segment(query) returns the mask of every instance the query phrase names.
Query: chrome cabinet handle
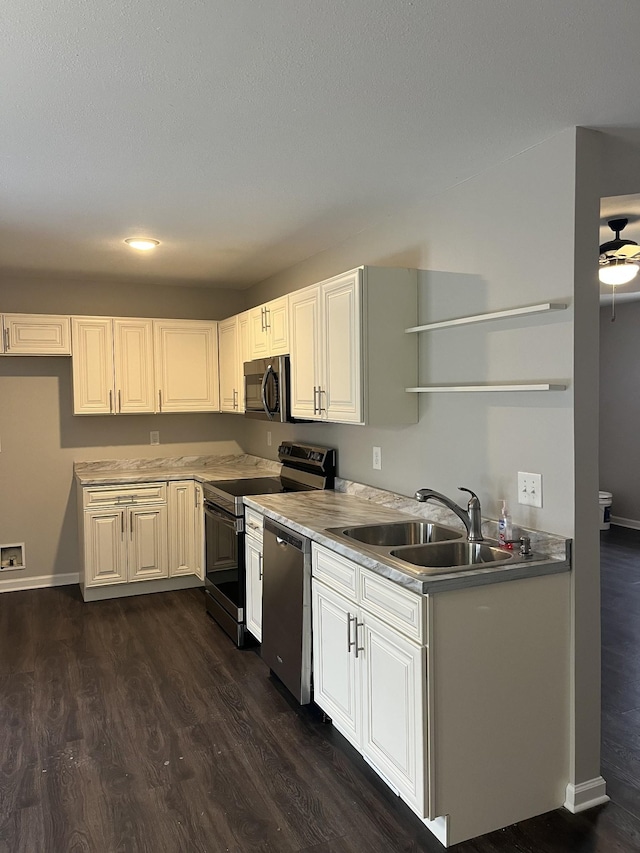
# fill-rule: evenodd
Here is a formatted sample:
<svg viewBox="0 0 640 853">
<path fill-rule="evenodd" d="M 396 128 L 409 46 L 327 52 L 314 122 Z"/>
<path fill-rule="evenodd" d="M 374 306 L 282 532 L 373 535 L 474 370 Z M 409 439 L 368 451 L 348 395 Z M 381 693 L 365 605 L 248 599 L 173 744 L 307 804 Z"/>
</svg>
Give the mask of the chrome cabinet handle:
<svg viewBox="0 0 640 853">
<path fill-rule="evenodd" d="M 118 393 L 118 413 L 121 413 L 122 411 L 121 398 L 121 391 L 119 388 Z"/>
<path fill-rule="evenodd" d="M 199 508 L 199 490 L 197 489 L 195 489 L 195 505 L 196 509 Z"/>
<path fill-rule="evenodd" d="M 260 554 L 258 555 L 259 561 L 259 580 L 262 580 L 263 576 L 263 556 L 264 555 Z"/>
<path fill-rule="evenodd" d="M 109 390 L 109 412 L 113 414 L 113 394 L 112 390 Z"/>
<path fill-rule="evenodd" d="M 356 660 L 359 656 L 358 652 L 364 652 L 364 647 L 358 647 L 358 629 L 364 626 L 364 622 L 358 622 L 355 616 L 354 618 L 355 624 L 355 654 Z"/>
<path fill-rule="evenodd" d="M 5 327 L 4 331 L 5 341 L 5 352 L 9 352 L 10 348 L 10 342 L 9 329 Z"/>
<path fill-rule="evenodd" d="M 317 390 L 317 386 L 314 385 L 313 390 L 313 413 L 314 415 L 318 413 L 317 410 L 317 404 L 316 400 Z"/>
<path fill-rule="evenodd" d="M 265 312 L 265 331 L 266 331 L 271 328 L 270 319 L 270 309 L 266 306 L 264 310 Z"/>
<path fill-rule="evenodd" d="M 236 409 L 238 408 L 238 391 L 235 389 L 233 389 L 233 408 Z"/>
<path fill-rule="evenodd" d="M 121 512 L 121 538 L 124 538 L 124 512 Z"/>
<path fill-rule="evenodd" d="M 160 413 L 162 410 L 162 393 L 160 389 L 158 391 L 158 409 Z"/>
<path fill-rule="evenodd" d="M 326 407 L 322 407 L 321 402 L 321 395 L 324 394 L 326 395 L 326 391 L 319 386 L 318 387 L 318 414 L 321 414 L 326 411 Z"/>
<path fill-rule="evenodd" d="M 130 533 L 132 539 L 133 537 L 133 513 L 130 513 Z M 356 625 L 356 635 L 357 633 L 357 623 Z M 357 645 L 356 647 L 356 657 L 357 655 Z"/>
<path fill-rule="evenodd" d="M 265 308 L 264 307 L 265 306 L 261 307 L 261 331 L 264 332 L 266 331 Z"/>
<path fill-rule="evenodd" d="M 356 645 L 356 641 L 351 641 L 351 623 L 352 621 L 356 622 L 356 627 L 357 625 L 356 616 L 353 616 L 349 613 L 347 613 L 347 652 L 350 653 L 352 647 Z M 356 653 L 357 656 L 357 650 Z"/>
</svg>

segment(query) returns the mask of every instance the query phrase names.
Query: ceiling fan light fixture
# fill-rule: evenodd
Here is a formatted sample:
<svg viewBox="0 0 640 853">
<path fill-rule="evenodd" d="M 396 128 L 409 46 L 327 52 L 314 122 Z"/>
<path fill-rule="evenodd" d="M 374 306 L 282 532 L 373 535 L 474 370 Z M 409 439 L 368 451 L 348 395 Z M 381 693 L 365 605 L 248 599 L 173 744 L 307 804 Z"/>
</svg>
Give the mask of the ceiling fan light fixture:
<svg viewBox="0 0 640 853">
<path fill-rule="evenodd" d="M 133 237 L 131 238 L 126 238 L 124 241 L 127 245 L 134 249 L 141 251 L 147 251 L 155 248 L 160 245 L 160 241 L 151 238 Z"/>
<path fill-rule="evenodd" d="M 623 285 L 633 280 L 640 270 L 639 264 L 623 259 L 618 259 L 612 258 L 604 265 L 600 266 L 599 273 L 599 279 L 602 283 L 613 286 Z"/>
</svg>

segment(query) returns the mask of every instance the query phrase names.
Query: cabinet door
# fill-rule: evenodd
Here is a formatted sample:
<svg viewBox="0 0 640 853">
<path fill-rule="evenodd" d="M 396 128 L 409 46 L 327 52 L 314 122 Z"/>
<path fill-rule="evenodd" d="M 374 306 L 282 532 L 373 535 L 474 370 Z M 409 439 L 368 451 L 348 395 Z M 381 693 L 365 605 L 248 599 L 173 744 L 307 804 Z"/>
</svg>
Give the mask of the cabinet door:
<svg viewBox="0 0 640 853">
<path fill-rule="evenodd" d="M 194 572 L 199 579 L 204 581 L 205 573 L 205 549 L 204 526 L 204 513 L 203 490 L 201 483 L 194 483 L 195 503 L 195 527 L 194 550 L 195 557 Z"/>
<path fill-rule="evenodd" d="M 74 414 L 110 414 L 114 412 L 113 336 L 111 318 L 101 317 L 72 317 L 72 361 L 74 408 Z"/>
<path fill-rule="evenodd" d="M 194 481 L 171 482 L 168 484 L 169 572 L 170 577 L 195 573 L 195 492 Z"/>
<path fill-rule="evenodd" d="M 168 530 L 166 506 L 155 507 L 135 507 L 127 510 L 128 516 L 129 528 L 127 532 L 129 536 L 128 555 L 128 578 L 129 582 L 168 577 L 167 534 Z"/>
<path fill-rule="evenodd" d="M 360 741 L 358 662 L 354 652 L 356 605 L 318 581 L 312 580 L 313 597 L 312 614 L 313 624 L 314 700 L 332 719 L 335 726 L 353 745 L 358 746 Z"/>
<path fill-rule="evenodd" d="M 363 421 L 362 384 L 362 325 L 361 270 L 356 271 L 322 286 L 322 305 L 323 323 L 322 357 L 324 369 L 321 406 L 323 417 L 329 421 L 359 423 Z M 375 376 L 370 381 L 375 382 Z"/>
<path fill-rule="evenodd" d="M 70 319 L 68 316 L 50 315 L 5 314 L 4 319 L 4 353 L 8 355 L 71 355 Z"/>
<path fill-rule="evenodd" d="M 250 319 L 248 311 L 238 315 L 238 323 L 239 377 L 238 411 L 242 413 L 245 409 L 244 368 L 244 363 L 251 360 L 250 337 Z"/>
<path fill-rule="evenodd" d="M 250 352 L 250 359 L 263 358 L 269 355 L 269 346 L 268 331 L 266 323 L 266 306 L 262 305 L 254 308 L 249 311 L 249 330 Z"/>
<path fill-rule="evenodd" d="M 269 340 L 267 355 L 281 355 L 289 353 L 289 326 L 288 297 L 285 296 L 270 302 L 266 305 L 266 320 L 267 332 Z"/>
<path fill-rule="evenodd" d="M 362 615 L 358 630 L 358 643 L 362 649 L 359 660 L 362 671 L 362 750 L 384 777 L 399 790 L 403 798 L 418 811 L 421 816 L 426 816 L 425 785 L 424 777 L 425 765 L 424 755 L 426 720 L 426 649 L 410 641 L 364 611 L 360 611 Z"/>
<path fill-rule="evenodd" d="M 115 509 L 93 510 L 84 512 L 84 550 L 85 584 L 92 587 L 127 582 L 126 570 L 127 532 L 125 528 L 125 509 Z"/>
<path fill-rule="evenodd" d="M 153 413 L 155 409 L 155 394 L 153 364 L 153 324 L 151 320 L 139 319 L 115 319 L 113 324 L 114 344 L 114 368 L 116 397 L 114 406 L 117 413 Z"/>
<path fill-rule="evenodd" d="M 293 416 L 308 419 L 320 419 L 318 408 L 318 389 L 321 383 L 319 335 L 320 317 L 320 288 L 312 287 L 291 294 L 289 308 L 290 312 L 291 356 L 290 368 L 291 372 L 291 412 Z"/>
<path fill-rule="evenodd" d="M 237 318 L 235 316 L 219 323 L 218 329 L 219 339 L 220 393 L 220 410 L 224 412 L 237 412 L 240 395 L 240 388 L 238 324 Z"/>
<path fill-rule="evenodd" d="M 219 407 L 218 398 L 218 372 L 217 323 L 206 321 L 188 321 L 155 320 L 154 327 L 156 381 L 158 397 L 158 410 L 162 412 L 217 411 Z"/>
<path fill-rule="evenodd" d="M 245 537 L 246 590 L 246 620 L 247 628 L 260 643 L 262 639 L 262 588 L 263 584 L 262 553 L 262 543 L 257 539 L 251 536 Z"/>
</svg>

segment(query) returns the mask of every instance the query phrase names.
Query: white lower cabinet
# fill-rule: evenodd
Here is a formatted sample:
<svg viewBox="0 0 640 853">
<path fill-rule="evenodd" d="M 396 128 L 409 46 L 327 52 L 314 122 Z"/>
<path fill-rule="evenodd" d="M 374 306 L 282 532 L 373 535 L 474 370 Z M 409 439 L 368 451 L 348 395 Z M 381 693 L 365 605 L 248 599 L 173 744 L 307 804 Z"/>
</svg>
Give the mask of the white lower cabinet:
<svg viewBox="0 0 640 853">
<path fill-rule="evenodd" d="M 196 559 L 196 494 L 195 485 L 192 480 L 169 482 L 168 487 L 169 535 L 169 573 L 171 577 L 193 573 Z"/>
<path fill-rule="evenodd" d="M 499 583 L 468 585 L 424 595 L 417 594 L 315 543 L 312 547 L 314 698 L 333 723 L 446 847 L 563 806 L 568 779 L 570 572 Z"/>
<path fill-rule="evenodd" d="M 79 501 L 82 564 L 81 583 L 86 588 L 194 576 L 204 580 L 204 547 L 202 486 L 192 480 L 111 486 L 90 486 L 82 488 Z"/>
<path fill-rule="evenodd" d="M 357 748 L 392 788 L 421 816 L 426 816 L 424 748 L 426 724 L 424 711 L 426 651 L 422 645 L 406 637 L 390 623 L 386 623 L 372 615 L 355 600 L 333 589 L 316 576 L 313 580 L 313 624 L 314 700 L 331 717 L 336 728 Z"/>
<path fill-rule="evenodd" d="M 148 579 L 168 577 L 167 548 L 167 506 L 137 506 L 91 510 L 84 513 L 84 554 L 85 586 L 94 586 L 123 583 Z"/>
<path fill-rule="evenodd" d="M 153 506 L 151 507 L 135 507 L 128 510 L 130 538 L 128 544 L 128 582 L 134 582 L 169 577 L 169 571 L 167 552 L 167 535 L 168 531 L 166 506 Z"/>
<path fill-rule="evenodd" d="M 262 518 L 260 514 L 247 509 L 245 517 L 246 529 L 245 543 L 246 613 L 246 627 L 255 638 L 260 642 L 262 641 L 262 607 L 263 563 Z"/>
</svg>

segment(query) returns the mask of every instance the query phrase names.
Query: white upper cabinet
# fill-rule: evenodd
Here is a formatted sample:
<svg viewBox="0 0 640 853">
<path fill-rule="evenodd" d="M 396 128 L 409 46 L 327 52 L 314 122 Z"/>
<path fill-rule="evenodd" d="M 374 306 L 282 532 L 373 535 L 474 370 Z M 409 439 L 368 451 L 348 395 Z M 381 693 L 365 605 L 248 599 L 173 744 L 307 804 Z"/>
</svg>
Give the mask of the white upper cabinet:
<svg viewBox="0 0 640 853">
<path fill-rule="evenodd" d="M 158 412 L 206 412 L 219 411 L 218 348 L 217 321 L 179 320 L 154 320 L 155 368 Z"/>
<path fill-rule="evenodd" d="M 285 296 L 271 301 L 263 305 L 250 309 L 249 316 L 250 354 L 251 359 L 261 358 L 289 353 L 289 326 L 288 297 Z"/>
<path fill-rule="evenodd" d="M 152 321 L 141 319 L 113 319 L 105 317 L 73 317 L 72 321 L 74 414 L 89 414 L 151 413 L 155 412 L 155 398 L 153 378 L 153 354 Z"/>
<path fill-rule="evenodd" d="M 121 413 L 149 413 L 155 411 L 155 396 L 153 362 L 153 328 L 151 320 L 139 319 L 115 319 L 113 328 L 114 332 L 114 370 L 116 398 L 116 412 Z"/>
<path fill-rule="evenodd" d="M 70 317 L 54 315 L 20 314 L 4 314 L 1 319 L 2 334 L 0 342 L 0 353 L 7 355 L 71 355 Z"/>
<path fill-rule="evenodd" d="M 362 330 L 362 270 L 356 270 L 322 285 L 320 290 L 321 298 L 321 355 L 322 383 L 318 391 L 318 410 L 322 418 L 333 422 L 362 423 L 364 419 L 362 384 L 363 371 Z"/>
<path fill-rule="evenodd" d="M 111 319 L 104 317 L 72 317 L 72 328 L 73 357 L 72 362 L 74 406 L 74 414 L 114 414 L 113 328 Z"/>
<path fill-rule="evenodd" d="M 417 373 L 417 346 L 404 331 L 408 322 L 414 322 L 417 315 L 417 275 L 416 270 L 362 267 L 290 294 L 291 412 L 294 417 L 345 423 L 389 425 L 417 422 L 417 406 L 414 399 L 404 389 Z"/>
<path fill-rule="evenodd" d="M 243 401 L 243 373 L 242 366 L 239 316 L 236 315 L 218 323 L 218 330 L 220 375 L 220 411 L 225 412 L 240 412 L 244 410 Z"/>
</svg>

